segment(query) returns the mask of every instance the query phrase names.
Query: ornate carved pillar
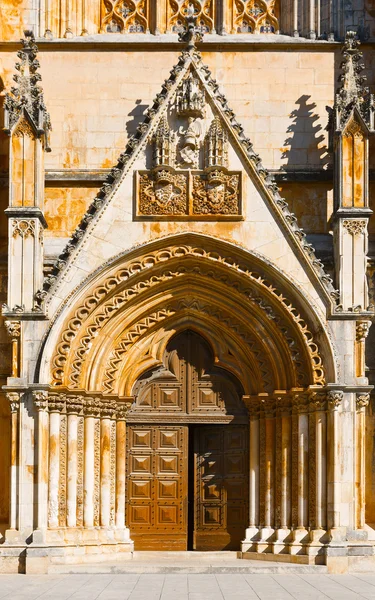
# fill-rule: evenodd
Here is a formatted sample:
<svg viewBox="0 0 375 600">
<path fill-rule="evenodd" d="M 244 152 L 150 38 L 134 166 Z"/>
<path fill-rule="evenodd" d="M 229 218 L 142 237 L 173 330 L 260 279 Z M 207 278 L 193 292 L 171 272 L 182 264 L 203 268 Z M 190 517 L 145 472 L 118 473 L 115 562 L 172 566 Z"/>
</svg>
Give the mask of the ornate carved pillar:
<svg viewBox="0 0 375 600">
<path fill-rule="evenodd" d="M 310 395 L 310 412 L 309 416 L 310 428 L 310 450 L 309 455 L 310 477 L 309 493 L 310 503 L 309 509 L 310 515 L 310 525 L 312 529 L 318 531 L 317 536 L 321 536 L 322 530 L 326 530 L 327 524 L 327 504 L 326 500 L 327 486 L 327 428 L 326 405 L 326 392 L 312 392 Z"/>
<path fill-rule="evenodd" d="M 290 548 L 292 554 L 297 553 L 302 545 L 306 540 L 308 534 L 307 530 L 308 524 L 308 481 L 309 445 L 308 432 L 309 434 L 308 419 L 308 404 L 306 394 L 301 393 L 294 396 L 292 400 L 294 417 L 293 448 L 293 505 L 294 519 L 293 542 Z"/>
<path fill-rule="evenodd" d="M 275 402 L 274 398 L 266 398 L 262 400 L 261 410 L 260 435 L 260 518 L 261 524 L 260 535 L 260 539 L 257 545 L 257 551 L 263 551 L 267 550 L 274 532 L 275 485 Z"/>
<path fill-rule="evenodd" d="M 365 342 L 368 335 L 371 324 L 371 321 L 366 320 L 364 321 L 356 321 L 356 331 L 355 354 L 355 373 L 356 377 L 362 378 L 366 378 L 365 367 Z"/>
<path fill-rule="evenodd" d="M 370 397 L 370 393 L 360 393 L 356 395 L 356 457 L 355 461 L 356 467 L 356 482 L 355 489 L 356 493 L 355 504 L 355 527 L 359 529 L 364 528 L 365 522 L 365 424 L 366 409 L 369 403 Z"/>
<path fill-rule="evenodd" d="M 20 346 L 21 326 L 21 321 L 5 321 L 5 326 L 12 343 L 12 378 L 18 378 L 20 375 L 20 361 L 19 350 Z"/>
<path fill-rule="evenodd" d="M 9 401 L 11 413 L 11 452 L 10 475 L 10 530 L 16 530 L 19 528 L 19 487 L 18 483 L 19 469 L 19 421 L 20 399 L 20 393 L 16 392 L 7 392 L 6 395 L 8 401 Z"/>
<path fill-rule="evenodd" d="M 84 413 L 85 418 L 84 425 L 84 523 L 84 527 L 92 527 L 99 524 L 99 483 L 98 479 L 100 476 L 100 422 L 98 418 L 100 414 L 100 408 L 94 398 L 85 398 Z"/>
<path fill-rule="evenodd" d="M 39 391 L 33 391 L 33 395 L 34 405 L 37 410 L 37 442 L 38 454 L 37 477 L 37 528 L 41 533 L 42 537 L 41 542 L 44 538 L 45 532 L 48 526 L 48 466 L 49 444 L 49 424 L 48 401 L 48 395 L 47 391 L 41 390 Z M 34 532 L 33 541 L 36 541 Z"/>
<path fill-rule="evenodd" d="M 100 462 L 100 473 L 101 477 L 100 492 L 100 525 L 108 527 L 113 522 L 114 516 L 114 510 L 111 516 L 111 498 L 112 476 L 114 477 L 114 473 L 112 473 L 112 464 L 115 459 L 113 455 L 116 443 L 116 431 L 114 431 L 114 440 L 112 433 L 112 424 L 116 428 L 113 418 L 116 413 L 116 403 L 110 402 L 107 404 L 102 403 L 101 418 Z"/>
<path fill-rule="evenodd" d="M 78 508 L 77 504 L 78 488 L 79 482 L 82 475 L 79 471 L 79 459 L 82 449 L 78 449 L 79 419 L 78 415 L 81 413 L 83 406 L 83 398 L 79 396 L 74 397 L 68 397 L 66 406 L 67 410 L 67 482 L 66 491 L 67 527 L 77 527 L 77 522 Z"/>
<path fill-rule="evenodd" d="M 339 390 L 330 390 L 327 395 L 328 404 L 327 427 L 328 455 L 327 484 L 327 494 L 328 498 L 327 505 L 327 524 L 332 540 L 341 540 L 342 534 L 340 530 L 340 511 L 341 489 L 340 462 L 341 464 L 340 447 L 340 417 L 339 410 L 343 400 L 343 392 Z"/>
<path fill-rule="evenodd" d="M 48 404 L 50 416 L 49 419 L 49 483 L 48 506 L 48 524 L 49 528 L 57 528 L 60 524 L 59 518 L 60 482 L 60 427 L 61 413 L 65 407 L 65 397 L 57 395 L 51 396 Z"/>
<path fill-rule="evenodd" d="M 243 400 L 247 408 L 249 415 L 249 525 L 246 531 L 246 535 L 245 539 L 242 543 L 242 551 L 250 551 L 255 550 L 255 543 L 258 537 L 259 531 L 260 516 L 259 511 L 260 476 L 259 429 L 259 412 L 260 406 L 259 397 L 243 396 Z"/>
<path fill-rule="evenodd" d="M 287 396 L 276 396 L 276 471 L 275 478 L 276 496 L 275 517 L 276 537 L 273 549 L 274 553 L 277 553 L 284 549 L 286 539 L 290 533 L 291 519 L 291 479 L 292 468 L 291 451 L 292 447 L 291 422 L 291 399 Z"/>
</svg>

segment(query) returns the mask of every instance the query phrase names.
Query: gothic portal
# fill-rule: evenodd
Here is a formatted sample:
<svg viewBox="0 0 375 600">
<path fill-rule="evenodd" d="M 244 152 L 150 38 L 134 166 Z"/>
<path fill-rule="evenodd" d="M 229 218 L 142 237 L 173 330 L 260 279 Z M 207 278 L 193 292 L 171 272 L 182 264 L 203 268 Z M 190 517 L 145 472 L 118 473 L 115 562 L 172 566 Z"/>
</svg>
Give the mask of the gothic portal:
<svg viewBox="0 0 375 600">
<path fill-rule="evenodd" d="M 130 560 L 133 550 L 235 550 L 244 558 L 326 565 L 331 573 L 375 568 L 375 453 L 372 391 L 375 378 L 371 324 L 374 314 L 373 134 L 375 101 L 361 70 L 367 69 L 369 87 L 373 86 L 374 19 L 366 1 L 351 11 L 333 3 L 265 1 L 128 2 L 124 0 L 23 2 L 15 24 L 11 1 L 0 7 L 0 93 L 2 124 L 0 139 L 0 240 L 2 287 L 0 433 L 0 571 L 37 573 L 67 565 Z M 17 28 L 27 25 L 20 45 Z"/>
</svg>

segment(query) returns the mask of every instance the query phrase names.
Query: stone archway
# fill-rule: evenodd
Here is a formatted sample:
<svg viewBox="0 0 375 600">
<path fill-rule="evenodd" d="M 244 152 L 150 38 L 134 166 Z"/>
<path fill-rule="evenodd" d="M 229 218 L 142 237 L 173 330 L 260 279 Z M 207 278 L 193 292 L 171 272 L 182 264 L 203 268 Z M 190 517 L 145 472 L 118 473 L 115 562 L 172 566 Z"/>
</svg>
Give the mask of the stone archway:
<svg viewBox="0 0 375 600">
<path fill-rule="evenodd" d="M 248 524 L 249 467 L 248 456 L 248 418 L 246 408 L 242 401 L 243 391 L 242 385 L 230 372 L 215 365 L 212 349 L 200 334 L 190 329 L 186 329 L 171 338 L 164 352 L 162 365 L 143 374 L 134 385 L 135 403 L 128 415 L 127 452 L 127 524 L 136 549 L 151 550 L 156 549 L 239 550 Z"/>
<path fill-rule="evenodd" d="M 250 432 L 247 442 L 250 448 L 248 475 L 251 483 L 249 496 L 248 527 L 242 550 L 283 551 L 305 552 L 309 527 L 317 529 L 321 538 L 329 528 L 327 497 L 327 466 L 328 422 L 325 383 L 335 377 L 335 364 L 329 338 L 315 305 L 273 266 L 256 256 L 221 240 L 212 240 L 198 234 L 184 234 L 165 240 L 159 240 L 115 259 L 89 278 L 62 309 L 51 327 L 40 361 L 40 378 L 46 377 L 51 386 L 48 402 L 49 432 L 41 427 L 40 438 L 56 435 L 59 443 L 51 444 L 48 458 L 49 480 L 48 494 L 47 539 L 65 539 L 67 526 L 82 544 L 94 527 L 101 527 L 100 539 L 110 541 L 114 528 L 117 536 L 131 544 L 126 526 L 125 495 L 127 473 L 126 430 L 137 424 L 131 404 L 146 391 L 149 377 L 165 371 L 165 356 L 175 335 L 189 328 L 209 342 L 214 368 L 241 384 Z M 138 406 L 136 411 L 143 414 L 142 426 L 155 422 L 155 413 L 166 427 L 185 427 L 199 420 L 200 411 L 182 414 L 170 398 L 164 422 L 158 410 Z M 214 426 L 227 427 L 228 415 L 217 405 L 209 417 L 216 419 Z M 75 455 L 70 452 L 70 441 L 75 444 Z M 228 419 L 240 418 L 233 413 Z"/>
</svg>

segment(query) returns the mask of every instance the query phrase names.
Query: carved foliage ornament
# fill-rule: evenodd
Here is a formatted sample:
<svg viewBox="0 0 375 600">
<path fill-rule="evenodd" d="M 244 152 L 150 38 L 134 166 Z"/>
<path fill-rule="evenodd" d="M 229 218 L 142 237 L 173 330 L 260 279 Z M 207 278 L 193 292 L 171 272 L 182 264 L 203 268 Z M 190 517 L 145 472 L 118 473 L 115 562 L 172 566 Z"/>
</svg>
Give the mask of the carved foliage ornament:
<svg viewBox="0 0 375 600">
<path fill-rule="evenodd" d="M 369 405 L 370 397 L 370 393 L 360 393 L 356 395 L 356 404 L 357 410 L 363 410 Z"/>
<path fill-rule="evenodd" d="M 356 324 L 356 341 L 359 342 L 364 342 L 368 335 L 372 322 L 370 321 L 358 321 Z"/>
<path fill-rule="evenodd" d="M 20 337 L 21 331 L 21 325 L 20 321 L 5 321 L 4 324 L 8 334 L 12 341 L 15 340 Z"/>
<path fill-rule="evenodd" d="M 341 390 L 332 390 L 327 393 L 328 406 L 330 410 L 338 410 L 338 409 L 342 403 L 344 394 Z"/>
</svg>

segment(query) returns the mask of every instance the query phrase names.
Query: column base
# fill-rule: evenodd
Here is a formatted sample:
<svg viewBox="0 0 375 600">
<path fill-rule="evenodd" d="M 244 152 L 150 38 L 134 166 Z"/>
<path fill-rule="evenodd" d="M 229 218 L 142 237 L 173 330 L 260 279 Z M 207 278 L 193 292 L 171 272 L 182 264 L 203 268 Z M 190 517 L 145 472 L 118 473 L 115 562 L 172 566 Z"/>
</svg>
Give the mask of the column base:
<svg viewBox="0 0 375 600">
<path fill-rule="evenodd" d="M 295 528 L 292 533 L 292 541 L 289 546 L 289 553 L 292 555 L 305 554 L 306 543 L 307 544 L 309 540 L 309 532 L 304 528 Z"/>
<path fill-rule="evenodd" d="M 256 544 L 256 551 L 259 553 L 263 553 L 272 552 L 272 546 L 273 538 L 275 530 L 269 527 L 264 527 L 259 529 L 259 540 Z"/>
<path fill-rule="evenodd" d="M 280 528 L 275 531 L 275 537 L 274 541 L 272 545 L 272 550 L 273 554 L 283 554 L 288 552 L 286 546 L 290 541 L 291 534 L 291 530 L 287 528 Z"/>
<path fill-rule="evenodd" d="M 241 551 L 244 552 L 252 551 L 256 551 L 256 543 L 259 539 L 259 528 L 255 527 L 250 527 L 246 529 L 246 535 L 245 539 L 241 543 Z"/>
</svg>

